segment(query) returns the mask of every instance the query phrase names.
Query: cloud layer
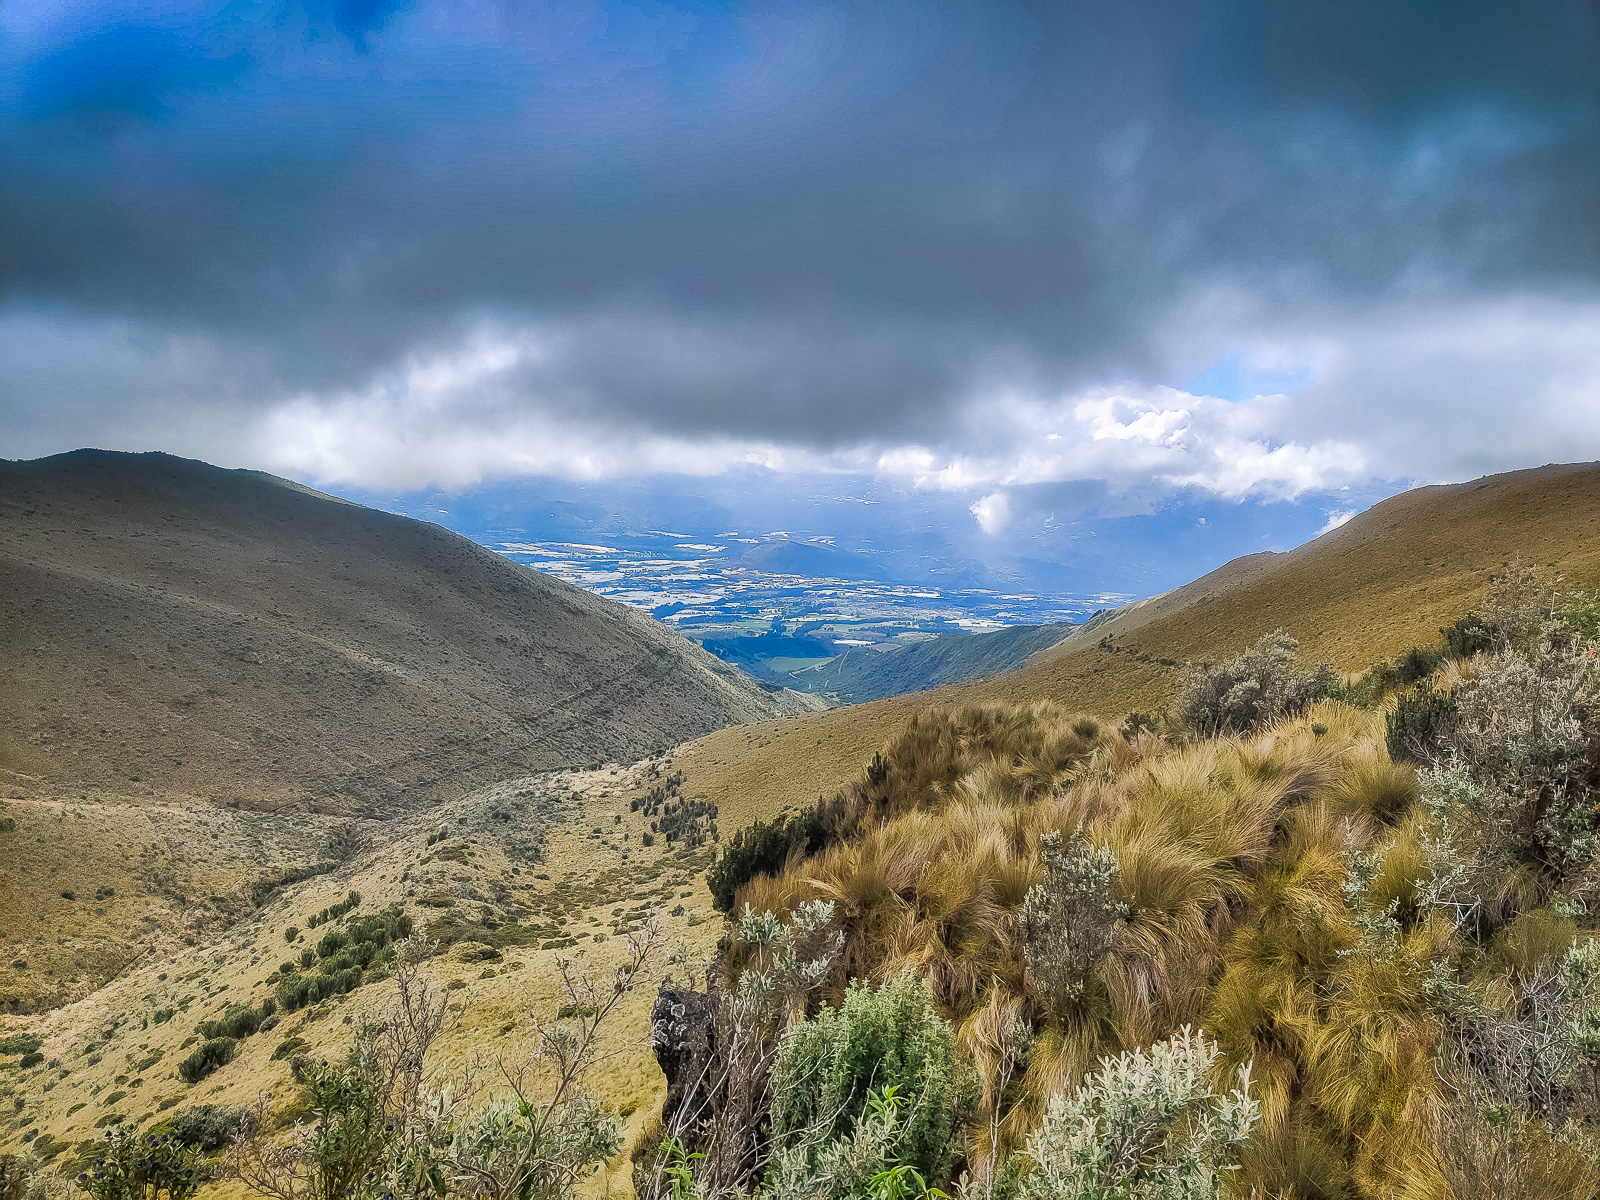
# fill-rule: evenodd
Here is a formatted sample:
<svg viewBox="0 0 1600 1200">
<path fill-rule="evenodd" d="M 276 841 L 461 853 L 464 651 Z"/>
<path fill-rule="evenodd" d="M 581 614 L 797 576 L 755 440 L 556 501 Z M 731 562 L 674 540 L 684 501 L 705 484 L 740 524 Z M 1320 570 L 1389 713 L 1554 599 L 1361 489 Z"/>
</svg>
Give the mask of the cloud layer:
<svg viewBox="0 0 1600 1200">
<path fill-rule="evenodd" d="M 669 473 L 705 476 L 756 463 L 781 473 L 851 472 L 964 495 L 984 530 L 1002 531 L 1038 491 L 1068 487 L 1130 509 L 1181 494 L 1272 500 L 1600 455 L 1600 139 L 1599 14 L 1587 3 L 1499 6 L 1122 3 L 1098 5 L 628 5 L 356 4 L 5 6 L 0 22 L 0 454 L 21 458 L 87 444 L 166 449 L 358 487 L 405 488 L 528 474 L 587 479 Z"/>
</svg>

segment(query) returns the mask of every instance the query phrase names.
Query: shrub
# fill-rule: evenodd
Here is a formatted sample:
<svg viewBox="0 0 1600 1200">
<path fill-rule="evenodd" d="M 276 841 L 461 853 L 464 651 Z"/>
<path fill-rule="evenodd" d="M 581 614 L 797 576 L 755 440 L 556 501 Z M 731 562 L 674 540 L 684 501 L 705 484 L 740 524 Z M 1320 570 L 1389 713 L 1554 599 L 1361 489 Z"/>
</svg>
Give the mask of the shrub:
<svg viewBox="0 0 1600 1200">
<path fill-rule="evenodd" d="M 1589 782 L 1594 770 L 1589 758 L 1600 737 L 1600 660 L 1565 627 L 1553 622 L 1525 649 L 1508 642 L 1480 662 L 1475 681 L 1457 695 L 1455 720 L 1442 734 L 1445 764 L 1429 775 L 1429 801 L 1437 809 L 1459 809 L 1492 857 L 1508 856 L 1536 868 L 1556 882 L 1575 865 L 1587 862 L 1600 842 Z"/>
<path fill-rule="evenodd" d="M 1385 715 L 1385 739 L 1391 758 L 1397 762 L 1409 761 L 1426 763 L 1436 761 L 1455 722 L 1457 708 L 1454 694 L 1440 692 L 1427 688 L 1418 688 L 1401 694 L 1396 700 L 1394 708 Z"/>
<path fill-rule="evenodd" d="M 1436 648 L 1413 647 L 1395 661 L 1395 671 L 1398 682 L 1403 685 L 1411 685 L 1430 676 L 1440 664 L 1443 658 L 1443 651 Z"/>
<path fill-rule="evenodd" d="M 1460 659 L 1469 658 L 1492 647 L 1494 639 L 1477 616 L 1469 615 L 1448 626 L 1440 628 L 1440 633 L 1445 645 L 1445 653 L 1450 657 Z"/>
<path fill-rule="evenodd" d="M 196 1028 L 202 1039 L 213 1040 L 221 1038 L 238 1039 L 250 1036 L 260 1028 L 264 1014 L 246 1006 L 236 1005 L 231 1007 L 216 1021 L 202 1021 Z"/>
<path fill-rule="evenodd" d="M 0 1054 L 26 1054 L 39 1050 L 43 1043 L 41 1038 L 36 1035 L 19 1033 L 10 1035 L 0 1041 Z"/>
<path fill-rule="evenodd" d="M 286 942 L 293 943 L 299 935 L 299 929 L 291 925 L 285 929 L 284 935 Z"/>
<path fill-rule="evenodd" d="M 1118 874 L 1117 862 L 1108 848 L 1094 846 L 1079 833 L 1062 849 L 1060 832 L 1050 830 L 1040 838 L 1040 858 L 1045 878 L 1029 890 L 1024 901 L 1022 917 L 1026 966 L 1046 1006 L 1059 1014 L 1083 997 L 1088 973 L 1109 948 L 1117 921 L 1130 915 L 1127 906 L 1111 898 Z"/>
<path fill-rule="evenodd" d="M 183 1081 L 193 1085 L 233 1058 L 237 1044 L 234 1038 L 219 1037 L 205 1041 L 179 1064 L 178 1072 Z"/>
<path fill-rule="evenodd" d="M 247 1107 L 206 1104 L 180 1111 L 170 1118 L 169 1129 L 172 1138 L 182 1143 L 192 1145 L 208 1153 L 230 1144 L 239 1133 L 248 1131 L 254 1120 L 254 1112 Z"/>
<path fill-rule="evenodd" d="M 1237 1090 L 1221 1096 L 1210 1084 L 1211 1067 L 1219 1053 L 1216 1046 L 1186 1027 L 1167 1041 L 1105 1059 L 1072 1095 L 1059 1094 L 1051 1100 L 1044 1120 L 1028 1140 L 1026 1151 L 1033 1167 L 1021 1181 L 1020 1200 L 1213 1200 L 1220 1192 L 1219 1172 L 1233 1168 L 1259 1118 L 1259 1104 L 1249 1096 L 1250 1065 L 1239 1070 Z"/>
<path fill-rule="evenodd" d="M 307 1003 L 312 983 L 311 979 L 301 976 L 291 976 L 280 980 L 276 987 L 275 992 L 279 1005 L 287 1012 L 296 1011 Z"/>
<path fill-rule="evenodd" d="M 341 950 L 350 943 L 350 936 L 344 929 L 334 929 L 325 934 L 315 947 L 317 957 L 324 959 L 334 957 Z"/>
<path fill-rule="evenodd" d="M 821 1178 L 822 1153 L 828 1142 L 849 1140 L 869 1114 L 871 1092 L 893 1088 L 909 1112 L 894 1141 L 897 1159 L 931 1181 L 948 1179 L 958 1149 L 960 1129 L 975 1100 L 975 1080 L 970 1069 L 957 1059 L 952 1027 L 938 1015 L 926 984 L 907 972 L 879 990 L 853 984 L 840 1008 L 824 1007 L 816 1018 L 793 1027 L 780 1046 L 772 1077 L 772 1128 L 776 1142 L 793 1141 L 782 1170 L 789 1173 L 799 1171 L 801 1157 L 812 1178 Z"/>
<path fill-rule="evenodd" d="M 716 911 L 727 912 L 732 909 L 737 890 L 758 874 L 777 875 L 795 853 L 802 856 L 821 850 L 825 837 L 821 819 L 813 809 L 804 813 L 781 816 L 769 822 L 757 821 L 733 834 L 717 863 L 707 872 L 707 881 Z"/>
<path fill-rule="evenodd" d="M 140 1135 L 130 1128 L 108 1131 L 104 1148 L 77 1180 L 78 1186 L 95 1200 L 158 1200 L 164 1194 L 168 1200 L 187 1200 L 197 1192 L 208 1176 L 200 1151 L 169 1136 Z"/>
<path fill-rule="evenodd" d="M 1208 736 L 1252 732 L 1272 720 L 1300 713 L 1313 701 L 1327 694 L 1335 679 L 1333 668 L 1325 663 L 1309 674 L 1296 668 L 1297 641 L 1281 629 L 1264 635 L 1240 655 L 1220 664 L 1204 664 L 1192 670 L 1183 682 L 1178 708 L 1186 725 L 1197 734 Z"/>
<path fill-rule="evenodd" d="M 44 1062 L 44 1057 L 42 1053 L 38 1051 L 34 1051 L 22 1055 L 19 1066 L 24 1069 L 28 1069 Z"/>
</svg>

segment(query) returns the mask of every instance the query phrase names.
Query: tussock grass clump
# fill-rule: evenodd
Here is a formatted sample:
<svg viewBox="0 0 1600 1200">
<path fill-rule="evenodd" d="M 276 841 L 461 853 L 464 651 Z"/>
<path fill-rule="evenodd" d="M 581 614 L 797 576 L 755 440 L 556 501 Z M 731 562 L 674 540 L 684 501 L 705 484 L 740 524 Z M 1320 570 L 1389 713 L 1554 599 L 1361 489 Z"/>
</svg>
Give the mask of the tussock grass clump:
<svg viewBox="0 0 1600 1200">
<path fill-rule="evenodd" d="M 1529 1026 L 1529 996 L 1547 995 L 1585 921 L 1578 907 L 1542 908 L 1554 893 L 1532 847 L 1520 861 L 1480 849 L 1483 829 L 1452 818 L 1387 747 L 1385 712 L 1321 700 L 1248 736 L 1166 738 L 1129 725 L 1123 733 L 1049 705 L 926 712 L 890 741 L 857 782 L 820 807 L 831 831 L 826 846 L 738 886 L 731 907 L 785 914 L 812 900 L 831 901 L 840 947 L 820 997 L 838 1006 L 862 983 L 884 987 L 910 973 L 920 978 L 981 1083 L 959 1166 L 995 1186 L 1029 1176 L 1028 1139 L 1103 1060 L 1157 1044 L 1189 1026 L 1205 1031 L 1222 1071 L 1250 1070 L 1250 1102 L 1261 1114 L 1225 1186 L 1241 1195 L 1444 1197 L 1469 1168 L 1462 1149 L 1485 1108 L 1460 1101 L 1492 1044 L 1570 1043 L 1596 994 Z M 1570 1071 L 1548 1101 L 1512 1096 L 1497 1153 L 1543 1156 L 1548 1167 L 1517 1169 L 1560 1190 L 1584 1175 L 1587 1150 L 1558 1150 L 1600 1116 L 1592 1080 Z M 1473 688 L 1484 668 L 1441 659 L 1417 687 Z"/>
</svg>

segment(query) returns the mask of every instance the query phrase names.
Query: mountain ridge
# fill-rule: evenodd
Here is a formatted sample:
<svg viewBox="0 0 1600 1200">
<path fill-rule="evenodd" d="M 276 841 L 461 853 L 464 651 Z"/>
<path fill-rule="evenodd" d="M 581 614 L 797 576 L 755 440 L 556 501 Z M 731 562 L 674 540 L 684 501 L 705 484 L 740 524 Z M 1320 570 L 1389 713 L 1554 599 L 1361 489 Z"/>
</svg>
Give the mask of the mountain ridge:
<svg viewBox="0 0 1600 1200">
<path fill-rule="evenodd" d="M 726 724 L 803 711 L 813 702 L 750 680 L 649 617 L 503 559 L 444 528 L 371 509 L 259 472 L 233 472 L 170 456 L 83 451 L 38 461 L 0 463 L 0 560 L 10 581 L 0 602 L 0 649 L 12 665 L 14 681 L 1 697 L 0 768 L 50 784 L 180 792 L 220 802 L 367 811 L 461 792 L 496 778 L 642 755 Z"/>
</svg>

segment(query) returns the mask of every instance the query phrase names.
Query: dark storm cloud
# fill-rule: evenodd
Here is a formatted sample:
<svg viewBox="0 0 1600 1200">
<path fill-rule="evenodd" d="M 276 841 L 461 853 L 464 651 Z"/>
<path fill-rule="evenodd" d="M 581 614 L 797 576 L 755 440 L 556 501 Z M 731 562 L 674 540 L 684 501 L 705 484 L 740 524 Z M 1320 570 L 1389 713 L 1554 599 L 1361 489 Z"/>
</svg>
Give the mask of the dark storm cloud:
<svg viewBox="0 0 1600 1200">
<path fill-rule="evenodd" d="M 181 359 L 185 396 L 207 394 L 205 363 L 249 362 L 250 390 L 223 376 L 200 405 L 253 414 L 383 392 L 390 420 L 428 408 L 396 398 L 398 372 L 496 329 L 520 349 L 491 385 L 449 392 L 449 418 L 486 423 L 526 409 L 683 439 L 732 438 L 815 447 L 949 444 L 968 435 L 972 398 L 1001 388 L 1044 395 L 1123 378 L 1157 382 L 1254 336 L 1300 338 L 1319 321 L 1427 291 L 1427 312 L 1510 292 L 1592 298 L 1600 263 L 1600 12 L 1591 4 L 1201 4 L 722 6 L 342 3 L 6 12 L 0 133 L 0 285 L 13 313 L 128 329 L 164 345 L 162 367 L 72 385 L 76 435 L 30 413 L 28 451 L 93 440 L 91 412 L 159 388 Z M 1237 321 L 1185 343 L 1185 329 L 1206 327 L 1217 288 L 1235 297 Z M 0 404 L 35 404 L 0 370 Z"/>
</svg>

